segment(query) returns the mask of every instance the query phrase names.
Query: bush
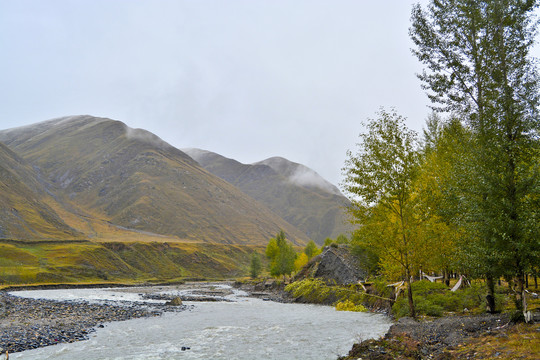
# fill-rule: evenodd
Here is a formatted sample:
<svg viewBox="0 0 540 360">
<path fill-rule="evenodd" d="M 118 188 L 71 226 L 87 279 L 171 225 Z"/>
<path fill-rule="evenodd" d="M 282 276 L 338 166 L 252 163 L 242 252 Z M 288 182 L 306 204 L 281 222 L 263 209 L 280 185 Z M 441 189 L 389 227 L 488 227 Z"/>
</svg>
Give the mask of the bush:
<svg viewBox="0 0 540 360">
<path fill-rule="evenodd" d="M 298 298 L 305 302 L 311 303 L 333 305 L 333 304 L 347 300 L 351 302 L 355 305 L 361 305 L 364 299 L 363 293 L 357 291 L 355 285 L 347 286 L 329 285 L 320 279 L 316 278 L 314 279 L 306 279 L 294 282 L 285 287 L 285 291 L 289 292 L 293 297 Z"/>
<path fill-rule="evenodd" d="M 367 310 L 364 306 L 360 304 L 358 305 L 349 300 L 344 300 L 346 301 L 341 301 L 337 303 L 335 307 L 337 311 L 345 311 L 362 312 L 366 312 Z"/>
<path fill-rule="evenodd" d="M 435 317 L 441 316 L 446 312 L 455 312 L 474 311 L 479 312 L 483 311 L 484 300 L 483 298 L 485 291 L 483 284 L 473 284 L 472 286 L 452 292 L 442 283 L 433 283 L 423 280 L 411 284 L 413 291 L 413 299 L 416 309 L 418 315 L 436 316 Z M 392 311 L 395 317 L 398 318 L 409 315 L 408 302 L 406 293 L 393 304 Z"/>
</svg>

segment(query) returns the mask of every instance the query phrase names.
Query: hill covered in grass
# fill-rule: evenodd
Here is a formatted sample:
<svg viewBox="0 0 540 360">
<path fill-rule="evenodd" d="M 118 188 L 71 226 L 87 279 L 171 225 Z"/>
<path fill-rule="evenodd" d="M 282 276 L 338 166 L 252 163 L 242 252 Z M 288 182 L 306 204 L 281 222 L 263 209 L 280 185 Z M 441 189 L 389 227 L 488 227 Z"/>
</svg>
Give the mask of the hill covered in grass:
<svg viewBox="0 0 540 360">
<path fill-rule="evenodd" d="M 82 238 L 82 234 L 66 224 L 61 218 L 47 203 L 56 203 L 39 180 L 39 174 L 23 159 L 18 156 L 4 145 L 0 143 L 0 238 L 65 239 Z"/>
<path fill-rule="evenodd" d="M 58 229 L 74 228 L 73 234 L 80 232 L 93 239 L 101 241 L 118 240 L 204 242 L 231 244 L 264 244 L 282 228 L 289 239 L 300 246 L 309 240 L 306 235 L 262 204 L 227 182 L 205 170 L 189 156 L 147 131 L 129 128 L 122 122 L 89 116 L 72 116 L 47 121 L 23 127 L 0 131 L 0 141 L 28 165 L 25 169 L 40 176 L 47 189 L 37 191 L 51 193 L 57 202 L 44 212 L 58 220 Z M 10 232 L 12 238 L 33 239 L 32 234 Z M 26 211 L 31 202 L 22 202 L 15 207 L 20 212 Z M 10 194 L 17 187 L 11 186 L 6 191 Z M 6 221 L 0 218 L 0 226 L 6 226 Z M 14 179 L 20 185 L 20 179 Z"/>
<path fill-rule="evenodd" d="M 183 150 L 207 170 L 225 180 L 265 205 L 288 222 L 295 226 L 316 242 L 322 245 L 327 237 L 335 238 L 340 234 L 347 234 L 351 229 L 347 219 L 345 207 L 349 205 L 348 199 L 333 185 L 325 180 L 313 170 L 303 165 L 278 157 L 271 158 L 252 164 L 244 164 L 212 152 L 199 149 L 185 149 Z"/>
</svg>

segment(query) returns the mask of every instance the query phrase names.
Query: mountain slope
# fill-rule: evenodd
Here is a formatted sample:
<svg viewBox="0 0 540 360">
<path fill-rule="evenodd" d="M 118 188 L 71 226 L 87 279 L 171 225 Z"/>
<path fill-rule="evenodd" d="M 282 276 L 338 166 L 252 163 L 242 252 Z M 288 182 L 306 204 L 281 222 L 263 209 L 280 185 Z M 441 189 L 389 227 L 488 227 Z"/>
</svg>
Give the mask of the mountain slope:
<svg viewBox="0 0 540 360">
<path fill-rule="evenodd" d="M 264 244 L 282 228 L 290 239 L 300 245 L 308 240 L 304 234 L 260 204 L 228 183 L 204 170 L 188 156 L 145 130 L 133 129 L 118 121 L 88 116 L 75 116 L 56 119 L 24 127 L 0 131 L 0 140 L 39 169 L 45 178 L 54 186 L 55 192 L 64 202 L 80 208 L 92 216 L 125 228 L 162 235 L 171 235 L 183 240 L 244 244 Z"/>
<path fill-rule="evenodd" d="M 322 244 L 327 237 L 336 238 L 340 233 L 349 233 L 350 227 L 346 220 L 345 207 L 350 203 L 339 191 L 336 187 L 325 180 L 314 171 L 300 164 L 295 163 L 282 158 L 271 158 L 263 161 L 248 165 L 206 150 L 196 149 L 184 149 L 184 151 L 206 169 L 237 187 L 245 193 L 266 205 L 277 214 L 295 226 L 316 242 Z"/>
<path fill-rule="evenodd" d="M 0 142 L 0 238 L 7 239 L 29 239 L 33 240 L 46 239 L 67 239 L 80 238 L 82 235 L 64 223 L 54 210 L 47 205 L 46 201 L 54 202 L 40 182 L 36 173 L 28 164 Z"/>
</svg>

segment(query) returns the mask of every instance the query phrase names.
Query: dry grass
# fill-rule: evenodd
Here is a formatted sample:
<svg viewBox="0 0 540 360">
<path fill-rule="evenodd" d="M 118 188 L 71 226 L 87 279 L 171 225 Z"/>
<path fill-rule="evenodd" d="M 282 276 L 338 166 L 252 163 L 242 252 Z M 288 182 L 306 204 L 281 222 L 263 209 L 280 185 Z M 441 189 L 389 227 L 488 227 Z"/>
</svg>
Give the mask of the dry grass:
<svg viewBox="0 0 540 360">
<path fill-rule="evenodd" d="M 535 360 L 540 359 L 540 324 L 526 325 L 528 324 L 517 324 L 490 334 L 471 339 L 464 344 L 459 346 L 457 350 L 449 351 L 456 359 L 526 359 Z"/>
<path fill-rule="evenodd" d="M 0 242 L 0 285 L 59 283 L 81 283 L 171 281 L 187 278 L 212 279 L 236 278 L 248 274 L 250 258 L 253 251 L 264 252 L 264 247 L 199 243 L 159 242 L 92 242 L 88 241 L 68 242 L 63 241 L 35 242 L 11 241 L 13 242 Z"/>
</svg>

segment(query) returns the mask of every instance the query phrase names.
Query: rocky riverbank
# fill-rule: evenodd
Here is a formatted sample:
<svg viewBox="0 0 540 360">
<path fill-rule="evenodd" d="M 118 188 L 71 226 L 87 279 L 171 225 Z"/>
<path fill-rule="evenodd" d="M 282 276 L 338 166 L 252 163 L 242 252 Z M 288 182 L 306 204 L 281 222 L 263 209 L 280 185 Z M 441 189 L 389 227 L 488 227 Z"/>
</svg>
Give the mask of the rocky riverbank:
<svg viewBox="0 0 540 360">
<path fill-rule="evenodd" d="M 232 286 L 249 294 L 250 297 L 253 297 L 268 301 L 271 301 L 283 303 L 291 303 L 295 300 L 289 293 L 284 290 L 286 284 L 279 282 L 273 280 L 273 279 L 260 282 L 236 282 L 232 284 Z"/>
<path fill-rule="evenodd" d="M 475 316 L 450 316 L 428 321 L 415 321 L 409 317 L 399 319 L 389 330 L 384 338 L 367 340 L 354 345 L 348 355 L 340 358 L 340 360 L 359 359 L 374 359 L 381 360 L 404 359 L 436 359 L 440 360 L 461 359 L 490 359 L 494 357 L 503 359 L 530 358 L 521 356 L 510 346 L 500 346 L 507 353 L 503 356 L 503 350 L 498 350 L 493 346 L 484 353 L 476 343 L 487 343 L 491 341 L 500 345 L 501 339 L 508 339 L 518 325 L 510 322 L 509 314 L 484 314 Z M 523 325 L 527 334 L 522 336 L 520 347 L 522 351 L 530 353 L 530 349 L 538 348 L 540 337 L 540 327 L 536 325 Z M 538 322 L 540 318 L 534 318 Z"/>
<path fill-rule="evenodd" d="M 0 291 L 0 353 L 8 351 L 12 353 L 60 343 L 72 342 L 87 339 L 90 333 L 98 327 L 103 327 L 106 322 L 125 320 L 144 317 L 159 316 L 165 311 L 179 311 L 184 310 L 186 306 L 177 307 L 154 304 L 150 306 L 137 304 L 116 305 L 104 304 L 92 304 L 85 302 L 57 301 L 22 298 Z"/>
</svg>

